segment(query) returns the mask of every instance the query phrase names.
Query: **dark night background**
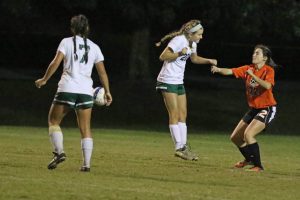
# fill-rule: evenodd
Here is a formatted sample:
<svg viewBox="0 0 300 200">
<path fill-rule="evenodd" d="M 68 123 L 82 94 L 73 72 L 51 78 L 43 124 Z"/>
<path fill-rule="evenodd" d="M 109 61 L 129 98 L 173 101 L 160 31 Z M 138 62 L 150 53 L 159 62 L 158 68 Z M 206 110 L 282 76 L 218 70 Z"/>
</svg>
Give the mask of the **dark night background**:
<svg viewBox="0 0 300 200">
<path fill-rule="evenodd" d="M 276 71 L 276 83 L 274 91 L 278 104 L 277 118 L 268 132 L 276 134 L 299 134 L 299 113 L 300 87 L 299 83 L 300 43 L 300 0 L 229 0 L 225 1 L 213 0 L 151 0 L 147 1 L 121 0 L 104 1 L 90 0 L 54 0 L 50 1 L 30 0 L 0 0 L 0 87 L 1 99 L 0 124 L 5 125 L 34 126 L 47 126 L 47 113 L 56 89 L 62 68 L 62 65 L 45 87 L 39 90 L 34 87 L 34 80 L 41 77 L 54 56 L 59 43 L 63 38 L 71 36 L 69 26 L 71 16 L 84 13 L 89 19 L 91 30 L 90 39 L 99 45 L 105 57 L 105 64 L 110 80 L 114 102 L 110 108 L 94 108 L 92 127 L 137 128 L 167 131 L 167 115 L 161 96 L 155 92 L 156 77 L 162 65 L 158 58 L 165 45 L 158 48 L 153 45 L 164 35 L 180 28 L 182 24 L 192 19 L 200 19 L 205 30 L 203 39 L 198 45 L 198 54 L 204 57 L 216 58 L 221 67 L 237 67 L 251 62 L 253 47 L 260 42 L 267 45 L 273 50 L 273 59 L 282 66 Z M 213 76 L 210 72 L 210 66 L 188 64 L 186 68 L 185 79 L 188 101 L 188 124 L 190 129 L 198 131 L 219 131 L 230 132 L 247 110 L 243 82 L 232 77 Z M 74 113 L 65 118 L 62 126 L 76 126 Z M 93 73 L 95 87 L 99 83 L 96 73 Z"/>
</svg>

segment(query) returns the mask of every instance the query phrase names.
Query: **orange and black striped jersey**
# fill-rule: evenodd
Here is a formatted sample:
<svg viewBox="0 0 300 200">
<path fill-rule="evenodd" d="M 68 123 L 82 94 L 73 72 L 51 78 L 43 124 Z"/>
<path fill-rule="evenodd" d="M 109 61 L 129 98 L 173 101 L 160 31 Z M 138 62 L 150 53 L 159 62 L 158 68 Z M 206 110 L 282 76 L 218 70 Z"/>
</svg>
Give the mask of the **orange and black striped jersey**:
<svg viewBox="0 0 300 200">
<path fill-rule="evenodd" d="M 236 78 L 241 78 L 246 81 L 245 82 L 246 89 L 246 93 L 248 104 L 250 107 L 258 109 L 259 108 L 265 108 L 271 106 L 273 106 L 277 104 L 273 96 L 273 94 L 272 89 L 275 83 L 274 79 L 275 73 L 273 68 L 267 65 L 264 65 L 261 69 L 257 70 L 253 64 L 249 65 L 247 65 L 236 68 L 232 68 L 232 71 Z M 264 88 L 255 81 L 251 76 L 247 74 L 247 69 L 252 69 L 253 73 L 259 78 L 272 84 L 272 86 L 269 90 Z"/>
</svg>

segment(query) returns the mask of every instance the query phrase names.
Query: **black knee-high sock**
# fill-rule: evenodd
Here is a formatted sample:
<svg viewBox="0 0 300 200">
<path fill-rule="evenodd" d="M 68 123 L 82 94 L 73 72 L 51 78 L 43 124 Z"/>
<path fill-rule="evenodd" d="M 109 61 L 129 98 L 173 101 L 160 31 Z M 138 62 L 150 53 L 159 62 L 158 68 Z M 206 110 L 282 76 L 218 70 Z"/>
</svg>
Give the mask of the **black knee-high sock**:
<svg viewBox="0 0 300 200">
<path fill-rule="evenodd" d="M 251 160 L 251 156 L 248 146 L 244 146 L 246 147 L 238 147 L 239 150 L 244 157 L 247 162 L 250 162 Z"/>
<path fill-rule="evenodd" d="M 263 169 L 261 162 L 260 156 L 260 152 L 258 143 L 256 142 L 257 143 L 249 144 L 248 146 L 249 152 L 250 150 L 251 160 L 255 166 L 261 167 Z"/>
</svg>

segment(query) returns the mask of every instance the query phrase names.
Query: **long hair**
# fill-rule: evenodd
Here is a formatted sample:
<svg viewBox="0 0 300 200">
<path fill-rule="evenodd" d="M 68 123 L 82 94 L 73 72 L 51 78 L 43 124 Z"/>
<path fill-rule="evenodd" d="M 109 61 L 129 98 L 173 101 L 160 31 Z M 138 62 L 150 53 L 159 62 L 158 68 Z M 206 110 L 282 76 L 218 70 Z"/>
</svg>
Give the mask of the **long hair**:
<svg viewBox="0 0 300 200">
<path fill-rule="evenodd" d="M 73 35 L 74 52 L 74 56 L 75 60 L 78 60 L 78 56 L 76 52 L 76 35 L 78 35 L 82 36 L 84 40 L 84 44 L 85 52 L 83 58 L 86 64 L 88 61 L 88 52 L 87 41 L 87 37 L 89 33 L 89 25 L 87 17 L 81 14 L 71 18 L 71 31 Z"/>
<path fill-rule="evenodd" d="M 270 66 L 275 69 L 279 67 L 279 65 L 275 63 L 273 59 L 272 58 L 272 53 L 269 47 L 265 45 L 261 44 L 257 44 L 259 45 L 256 45 L 254 49 L 258 49 L 258 48 L 262 50 L 263 56 L 267 57 L 266 64 Z"/>
<path fill-rule="evenodd" d="M 170 33 L 166 35 L 162 38 L 161 38 L 159 42 L 156 43 L 157 48 L 158 47 L 163 43 L 168 40 L 170 40 L 175 37 L 179 35 L 183 35 L 183 34 L 187 36 L 190 30 L 194 27 L 200 24 L 201 23 L 200 20 L 190 20 L 190 21 L 186 23 L 183 25 L 182 25 L 181 29 L 178 30 Z"/>
</svg>

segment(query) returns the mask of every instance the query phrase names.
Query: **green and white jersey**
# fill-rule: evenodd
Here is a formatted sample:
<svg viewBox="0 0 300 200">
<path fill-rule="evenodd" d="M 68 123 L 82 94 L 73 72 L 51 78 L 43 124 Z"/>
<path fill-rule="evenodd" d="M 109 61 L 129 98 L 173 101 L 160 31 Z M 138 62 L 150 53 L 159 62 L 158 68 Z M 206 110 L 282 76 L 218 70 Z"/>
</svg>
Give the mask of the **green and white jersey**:
<svg viewBox="0 0 300 200">
<path fill-rule="evenodd" d="M 162 68 L 157 78 L 157 81 L 170 84 L 183 84 L 184 74 L 185 69 L 186 61 L 191 55 L 192 53 L 196 53 L 197 51 L 197 45 L 194 41 L 192 44 L 192 48 L 189 47 L 189 42 L 184 35 L 180 35 L 175 37 L 169 42 L 168 47 L 172 49 L 174 53 L 176 53 L 181 52 L 183 48 L 187 48 L 188 50 L 186 55 L 180 56 L 175 60 L 171 61 L 164 61 Z"/>
<path fill-rule="evenodd" d="M 93 95 L 93 87 L 92 89 L 93 82 L 91 77 L 92 71 L 94 64 L 104 60 L 104 57 L 98 45 L 92 42 L 91 40 L 87 39 L 88 59 L 88 63 L 85 63 L 84 56 L 85 51 L 84 44 L 84 40 L 81 36 L 76 36 L 76 53 L 79 59 L 75 60 L 74 49 L 73 37 L 64 38 L 59 45 L 58 50 L 64 54 L 64 63 L 63 72 L 60 80 L 58 84 L 58 88 L 57 92 L 63 92 Z"/>
</svg>

